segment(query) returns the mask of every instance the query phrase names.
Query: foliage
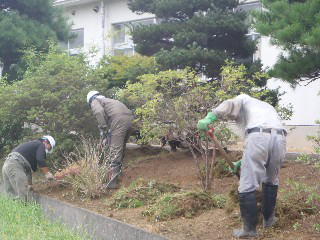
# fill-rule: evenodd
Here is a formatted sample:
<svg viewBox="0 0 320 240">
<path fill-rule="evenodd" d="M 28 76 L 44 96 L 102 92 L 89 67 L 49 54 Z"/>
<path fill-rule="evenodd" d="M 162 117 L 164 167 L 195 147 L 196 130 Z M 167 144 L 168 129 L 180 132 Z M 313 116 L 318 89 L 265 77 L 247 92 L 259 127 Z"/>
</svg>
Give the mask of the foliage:
<svg viewBox="0 0 320 240">
<path fill-rule="evenodd" d="M 238 4 L 237 0 L 174 0 L 168 1 L 150 0 L 130 0 L 128 5 L 131 10 L 137 13 L 151 13 L 155 15 L 158 20 L 158 24 L 146 25 L 135 24 L 132 28 L 132 37 L 136 46 L 135 50 L 143 55 L 154 56 L 161 66 L 163 70 L 172 69 L 181 69 L 189 67 L 198 73 L 203 73 L 210 78 L 214 78 L 219 77 L 220 69 L 226 59 L 233 59 L 242 60 L 251 56 L 255 50 L 255 44 L 247 38 L 248 28 L 246 21 L 246 14 L 242 11 L 234 11 Z"/>
<path fill-rule="evenodd" d="M 123 88 L 127 83 L 133 83 L 137 82 L 140 75 L 152 73 L 157 73 L 157 66 L 153 57 L 148 57 L 137 55 L 132 56 L 105 56 L 101 59 L 94 72 L 94 75 L 98 78 L 102 80 L 100 85 L 96 86 L 107 95 L 110 97 L 116 97 L 116 93 L 119 88 Z"/>
<path fill-rule="evenodd" d="M 199 214 L 202 210 L 210 209 L 216 207 L 220 207 L 224 204 L 222 203 L 223 199 L 219 197 L 215 198 L 207 193 L 203 192 L 179 192 L 177 193 L 169 193 L 165 194 L 158 199 L 155 203 L 147 208 L 143 213 L 144 216 L 152 217 L 153 220 L 158 221 L 163 221 L 176 218 L 181 217 L 191 218 Z M 218 205 L 216 202 L 217 199 Z"/>
<path fill-rule="evenodd" d="M 254 15 L 256 20 L 254 25 L 257 31 L 266 36 L 271 36 L 273 43 L 285 51 L 283 53 L 271 72 L 273 76 L 281 78 L 295 85 L 300 82 L 306 81 L 310 82 L 315 80 L 319 77 L 320 59 L 319 36 L 320 32 L 318 24 L 319 18 L 320 2 L 317 0 L 302 1 L 294 0 L 290 1 L 274 0 L 261 0 L 265 11 L 258 12 Z"/>
<path fill-rule="evenodd" d="M 279 115 L 282 120 L 290 120 L 293 114 L 293 106 L 290 102 L 288 105 L 284 106 L 277 105 L 276 107 L 276 111 L 277 111 Z"/>
<path fill-rule="evenodd" d="M 149 204 L 153 204 L 159 197 L 165 193 L 172 193 L 177 192 L 181 189 L 171 184 L 159 183 L 155 181 L 151 181 L 147 182 L 141 178 L 139 178 L 132 182 L 129 187 L 126 188 L 124 187 L 117 191 L 108 202 L 108 206 L 112 208 L 136 208 L 145 205 Z"/>
<path fill-rule="evenodd" d="M 150 74 L 142 75 L 137 83 L 128 83 L 125 89 L 119 91 L 119 97 L 133 109 L 135 109 L 136 119 L 136 124 L 140 130 L 141 138 L 141 143 L 149 142 L 170 134 L 180 141 L 184 142 L 191 151 L 194 149 L 201 154 L 205 166 L 198 160 L 197 155 L 194 154 L 198 168 L 200 177 L 203 181 L 203 174 L 211 177 L 210 170 L 213 159 L 209 161 L 207 148 L 214 148 L 211 143 L 203 145 L 203 139 L 199 137 L 196 127 L 198 120 L 204 117 L 212 108 L 216 106 L 224 100 L 231 98 L 241 93 L 246 93 L 263 100 L 271 102 L 273 104 L 277 103 L 278 95 L 277 91 L 273 92 L 269 90 L 264 86 L 259 86 L 255 83 L 266 77 L 262 72 L 250 72 L 242 65 L 236 65 L 228 62 L 221 70 L 222 81 L 219 85 L 214 81 L 207 82 L 201 81 L 199 77 L 194 72 L 189 69 L 175 71 L 171 70 L 160 72 L 157 74 Z M 215 125 L 217 137 L 226 146 L 234 136 L 224 123 L 221 122 Z"/>
<path fill-rule="evenodd" d="M 231 98 L 241 93 L 246 93 L 252 96 L 263 100 L 275 105 L 280 94 L 277 91 L 273 92 L 265 87 L 258 87 L 254 81 L 265 77 L 265 75 L 259 72 L 249 75 L 246 68 L 242 65 L 236 66 L 231 63 L 227 63 L 222 69 L 222 82 L 218 85 L 214 82 L 204 82 L 193 72 L 188 69 L 177 71 L 170 70 L 161 72 L 157 74 L 147 74 L 140 77 L 138 82 L 127 84 L 126 88 L 119 92 L 119 97 L 122 101 L 127 102 L 130 107 L 135 110 L 137 124 L 140 128 L 142 138 L 148 142 L 153 139 L 157 139 L 172 130 L 181 138 L 184 140 L 190 136 L 194 136 L 196 132 L 196 124 L 198 120 L 205 116 L 208 111 L 219 104 L 224 100 Z M 226 130 L 224 126 L 219 131 L 219 124 L 216 131 L 222 140 L 225 136 L 224 142 L 227 143 L 231 136 L 230 132 Z"/>
<path fill-rule="evenodd" d="M 76 135 L 80 135 L 87 136 L 97 132 L 94 119 L 85 101 L 87 92 L 94 86 L 99 83 L 99 79 L 93 78 L 91 73 L 91 69 L 88 65 L 83 56 L 71 57 L 52 48 L 48 55 L 29 54 L 35 58 L 44 58 L 41 62 L 29 60 L 34 64 L 29 66 L 24 79 L 11 85 L 0 85 L 0 99 L 2 103 L 0 107 L 0 133 L 1 137 L 0 147 L 10 144 L 15 144 L 24 137 L 29 136 L 28 139 L 36 137 L 43 133 L 50 134 L 57 140 L 57 147 L 55 152 L 61 154 L 61 150 L 72 150 L 73 140 L 77 140 Z"/>
<path fill-rule="evenodd" d="M 1 210 L 0 215 L 0 239 L 10 239 L 41 240 L 45 239 L 56 240 L 70 240 L 91 239 L 87 234 L 83 235 L 73 233 L 60 224 L 56 223 L 52 223 L 47 220 L 44 216 L 39 206 L 32 203 L 26 204 L 20 201 L 15 201 L 4 196 L 0 196 L 0 206 Z"/>
<path fill-rule="evenodd" d="M 0 61 L 3 65 L 3 74 L 8 74 L 8 81 L 12 82 L 17 79 L 21 79 L 26 66 L 21 59 L 23 52 L 26 48 L 32 47 L 40 51 L 47 51 L 49 47 L 49 40 L 56 42 L 59 40 L 66 40 L 70 35 L 69 31 L 70 27 L 66 22 L 66 19 L 63 17 L 61 9 L 53 5 L 53 1 L 49 0 L 31 0 L 27 1 L 21 0 L 5 0 L 1 2 L 0 9 Z"/>
<path fill-rule="evenodd" d="M 316 134 L 317 135 L 311 136 L 307 136 L 307 139 L 313 143 L 314 150 L 316 154 L 320 154 L 320 130 L 319 128 Z M 315 122 L 318 124 L 320 123 L 320 121 Z"/>
<path fill-rule="evenodd" d="M 106 152 L 104 148 L 97 142 L 91 139 L 82 139 L 81 145 L 74 150 L 76 151 L 69 153 L 66 157 L 65 155 L 64 169 L 62 172 L 58 172 L 54 175 L 59 178 L 63 178 L 63 182 L 70 184 L 72 189 L 74 193 L 79 194 L 87 198 L 96 198 L 101 196 L 104 192 L 103 184 L 107 181 L 108 167 L 105 156 Z"/>
</svg>

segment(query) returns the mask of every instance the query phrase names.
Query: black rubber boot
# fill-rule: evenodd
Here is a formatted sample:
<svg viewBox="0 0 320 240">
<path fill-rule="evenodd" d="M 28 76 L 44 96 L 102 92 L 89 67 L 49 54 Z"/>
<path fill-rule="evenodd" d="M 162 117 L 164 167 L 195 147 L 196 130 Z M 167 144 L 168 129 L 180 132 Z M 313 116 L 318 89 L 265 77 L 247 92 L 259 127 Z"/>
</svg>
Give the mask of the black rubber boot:
<svg viewBox="0 0 320 240">
<path fill-rule="evenodd" d="M 234 237 L 239 238 L 250 238 L 255 237 L 258 235 L 256 231 L 256 227 L 258 219 L 257 218 L 257 210 L 256 193 L 254 190 L 253 192 L 245 193 L 239 193 L 240 209 L 242 219 L 243 223 L 243 228 L 241 229 L 234 230 L 233 235 Z"/>
<path fill-rule="evenodd" d="M 276 221 L 275 214 L 275 208 L 277 195 L 278 187 L 277 185 L 267 184 L 269 183 L 264 183 L 262 186 L 262 205 L 263 223 L 263 227 L 266 228 L 270 227 L 274 225 Z"/>
</svg>

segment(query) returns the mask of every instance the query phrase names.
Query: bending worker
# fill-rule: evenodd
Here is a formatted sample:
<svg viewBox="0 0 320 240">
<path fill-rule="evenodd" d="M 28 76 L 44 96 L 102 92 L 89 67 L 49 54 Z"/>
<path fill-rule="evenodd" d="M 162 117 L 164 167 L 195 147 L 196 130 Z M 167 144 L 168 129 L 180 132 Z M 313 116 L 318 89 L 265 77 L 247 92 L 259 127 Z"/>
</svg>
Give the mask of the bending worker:
<svg viewBox="0 0 320 240">
<path fill-rule="evenodd" d="M 234 230 L 233 235 L 238 238 L 257 237 L 256 227 L 258 219 L 257 214 L 256 191 L 262 183 L 262 203 L 263 227 L 271 227 L 275 222 L 275 209 L 279 180 L 278 176 L 281 163 L 284 159 L 286 150 L 286 132 L 281 123 L 280 118 L 276 111 L 271 105 L 267 103 L 244 94 L 242 94 L 234 98 L 223 102 L 211 112 L 203 119 L 199 121 L 197 126 L 199 131 L 204 131 L 208 130 L 208 125 L 221 118 L 226 118 L 231 120 L 235 120 L 237 125 L 242 129 L 245 136 L 245 147 L 241 165 L 240 185 L 238 189 L 239 193 L 240 211 L 243 223 L 243 228 L 238 230 Z"/>
<path fill-rule="evenodd" d="M 51 153 L 55 145 L 55 139 L 51 136 L 43 136 L 42 138 L 18 145 L 7 157 L 4 163 L 2 170 L 3 181 L 6 194 L 15 199 L 19 198 L 24 201 L 30 200 L 29 197 L 30 190 L 32 189 L 32 171 L 36 171 L 38 167 L 44 174 L 47 180 L 53 180 L 54 178 L 47 165 L 46 161 L 46 157 L 47 153 Z"/>
<path fill-rule="evenodd" d="M 87 101 L 90 107 L 98 122 L 98 126 L 100 131 L 100 135 L 106 142 L 108 148 L 108 162 L 109 166 L 108 175 L 108 181 L 105 188 L 118 188 L 118 178 L 121 172 L 122 163 L 124 156 L 126 144 L 130 135 L 132 124 L 133 119 L 133 115 L 132 111 L 127 108 L 122 102 L 102 96 L 98 91 L 90 91 L 87 95 Z"/>
</svg>

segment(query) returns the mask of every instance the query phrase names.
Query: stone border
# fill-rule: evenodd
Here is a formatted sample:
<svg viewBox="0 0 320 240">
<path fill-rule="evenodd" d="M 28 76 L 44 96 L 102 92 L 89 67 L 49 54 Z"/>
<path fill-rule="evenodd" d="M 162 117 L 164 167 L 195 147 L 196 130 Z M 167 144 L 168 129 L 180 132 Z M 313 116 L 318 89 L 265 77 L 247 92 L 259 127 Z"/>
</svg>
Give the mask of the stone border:
<svg viewBox="0 0 320 240">
<path fill-rule="evenodd" d="M 286 155 L 285 160 L 295 160 L 301 155 L 306 155 L 312 158 L 320 160 L 320 155 L 318 154 L 307 153 L 291 152 L 287 152 Z"/>
<path fill-rule="evenodd" d="M 88 236 L 95 240 L 168 240 L 167 238 L 146 231 L 129 224 L 101 215 L 91 211 L 74 206 L 68 203 L 45 196 L 33 193 L 33 198 L 41 207 L 45 216 L 51 221 L 55 222 L 59 222 L 66 225 L 76 232 L 84 234 L 84 236 Z M 3 186 L 1 183 L 0 188 L 0 193 L 3 194 Z"/>
<path fill-rule="evenodd" d="M 72 205 L 46 196 L 35 194 L 35 200 L 42 208 L 46 217 L 52 221 L 59 221 L 66 224 L 77 232 L 84 232 L 82 233 L 87 234 L 96 240 L 167 240 L 167 238 L 151 233 L 139 228 L 105 216 L 96 213 L 88 210 L 77 207 Z"/>
</svg>

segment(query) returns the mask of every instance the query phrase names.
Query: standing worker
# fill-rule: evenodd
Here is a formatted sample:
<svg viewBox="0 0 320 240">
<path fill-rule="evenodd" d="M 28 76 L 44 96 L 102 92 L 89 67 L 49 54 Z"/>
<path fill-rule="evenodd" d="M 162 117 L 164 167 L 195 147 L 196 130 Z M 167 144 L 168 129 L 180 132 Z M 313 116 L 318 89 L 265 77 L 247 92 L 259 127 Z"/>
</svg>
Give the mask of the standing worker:
<svg viewBox="0 0 320 240">
<path fill-rule="evenodd" d="M 32 171 L 36 171 L 39 166 L 42 172 L 45 176 L 47 180 L 53 180 L 54 178 L 47 165 L 46 161 L 46 154 L 51 153 L 55 145 L 55 139 L 51 136 L 43 136 L 42 138 L 18 145 L 7 157 L 4 163 L 2 170 L 3 181 L 6 194 L 16 199 L 18 198 L 24 201 L 30 200 L 28 196 L 32 187 Z"/>
<path fill-rule="evenodd" d="M 101 95 L 98 91 L 90 91 L 87 95 L 87 101 L 90 107 L 98 122 L 98 127 L 100 131 L 100 135 L 109 148 L 108 157 L 109 170 L 108 171 L 108 181 L 105 187 L 110 189 L 118 187 L 118 178 L 121 172 L 122 163 L 124 156 L 127 141 L 130 135 L 132 124 L 133 119 L 133 115 L 132 111 L 127 108 L 123 103 L 117 100 L 111 99 Z"/>
<path fill-rule="evenodd" d="M 243 228 L 238 230 L 234 230 L 233 235 L 238 238 L 245 238 L 257 236 L 256 228 L 258 216 L 256 197 L 256 191 L 262 183 L 262 203 L 263 225 L 265 228 L 270 227 L 275 223 L 275 209 L 279 180 L 278 176 L 281 164 L 284 159 L 286 150 L 286 132 L 275 109 L 271 105 L 267 103 L 244 94 L 242 94 L 234 98 L 224 101 L 217 107 L 208 113 L 206 117 L 198 122 L 197 128 L 201 131 L 208 131 L 208 125 L 221 118 L 226 118 L 231 120 L 235 120 L 237 125 L 242 129 L 245 137 L 245 147 L 241 165 L 240 185 L 238 189 L 239 193 L 240 209 L 241 215 L 243 222 Z"/>
</svg>

